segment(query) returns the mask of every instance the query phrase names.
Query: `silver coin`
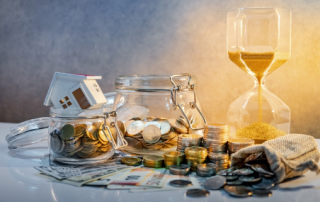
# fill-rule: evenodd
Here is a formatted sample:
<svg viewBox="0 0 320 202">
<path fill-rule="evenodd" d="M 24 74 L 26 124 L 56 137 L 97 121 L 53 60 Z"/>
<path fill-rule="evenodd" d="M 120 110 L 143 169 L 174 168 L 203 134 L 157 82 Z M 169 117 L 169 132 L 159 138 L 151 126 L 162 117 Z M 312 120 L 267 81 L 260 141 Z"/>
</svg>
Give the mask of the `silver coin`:
<svg viewBox="0 0 320 202">
<path fill-rule="evenodd" d="M 226 178 L 222 176 L 216 176 L 212 177 L 208 179 L 203 183 L 203 187 L 206 189 L 213 190 L 219 189 L 225 185 L 226 183 Z"/>
<path fill-rule="evenodd" d="M 195 198 L 202 197 L 206 197 L 210 195 L 210 192 L 206 190 L 202 189 L 190 189 L 186 191 L 186 196 L 191 197 L 197 197 Z"/>
<path fill-rule="evenodd" d="M 227 181 L 233 181 L 238 179 L 238 176 L 234 175 L 235 176 L 223 176 L 225 177 Z"/>
<path fill-rule="evenodd" d="M 236 169 L 232 167 L 230 168 L 218 171 L 217 174 L 218 175 L 222 175 L 223 176 L 228 175 L 232 175 L 232 172 Z"/>
<path fill-rule="evenodd" d="M 176 187 L 186 187 L 192 185 L 192 182 L 188 180 L 173 180 L 169 182 L 170 185 Z"/>
<path fill-rule="evenodd" d="M 53 132 L 51 133 L 50 146 L 51 150 L 55 153 L 59 153 L 63 151 L 64 147 L 64 141 L 61 140 L 60 136 Z"/>
<path fill-rule="evenodd" d="M 150 125 L 154 125 L 158 127 L 160 129 L 161 126 L 159 125 L 161 124 L 155 121 L 151 121 L 146 123 L 145 122 L 145 127 L 149 126 Z"/>
<path fill-rule="evenodd" d="M 269 165 L 267 164 L 251 164 L 250 166 L 252 170 L 254 170 L 256 172 L 267 175 L 274 175 L 274 174 L 270 169 Z"/>
<path fill-rule="evenodd" d="M 227 181 L 226 183 L 227 185 L 231 185 L 236 186 L 241 185 L 244 183 L 238 180 L 233 180 L 235 181 Z"/>
<path fill-rule="evenodd" d="M 135 135 L 141 132 L 142 132 L 142 131 L 144 128 L 144 123 L 141 121 L 135 121 L 131 123 L 127 128 L 127 133 L 131 135 Z"/>
<path fill-rule="evenodd" d="M 156 126 L 154 125 L 150 125 L 146 127 L 145 128 L 142 133 L 143 139 L 148 143 L 155 143 L 159 141 L 161 137 L 161 133 L 160 129 Z"/>
<path fill-rule="evenodd" d="M 172 127 L 178 131 L 179 132 L 183 134 L 186 134 L 188 131 L 187 127 L 186 127 L 182 124 L 178 122 L 176 121 L 178 120 L 172 119 L 168 119 L 168 121 Z"/>
<path fill-rule="evenodd" d="M 241 186 L 232 186 L 226 185 L 225 187 L 224 185 L 224 190 L 230 195 L 236 197 L 248 197 L 252 195 L 253 193 L 252 191 L 245 187 Z"/>
<path fill-rule="evenodd" d="M 160 123 L 161 135 L 162 135 L 166 134 L 170 132 L 171 127 L 170 123 L 166 120 L 162 120 L 164 121 L 160 121 Z"/>
<path fill-rule="evenodd" d="M 252 192 L 253 192 L 253 196 L 262 197 L 268 197 L 272 196 L 272 192 L 269 190 L 257 190 L 253 189 Z"/>
<path fill-rule="evenodd" d="M 186 175 L 188 174 L 190 170 L 190 166 L 189 166 L 185 164 L 180 164 L 182 165 L 171 165 L 169 169 L 170 169 L 170 174 L 177 175 Z"/>
<path fill-rule="evenodd" d="M 232 171 L 232 174 L 235 175 L 250 175 L 254 173 L 255 172 L 250 169 L 244 168 L 240 168 L 242 169 L 239 169 Z"/>
<path fill-rule="evenodd" d="M 255 183 L 260 181 L 261 179 L 262 178 L 251 176 L 240 176 L 239 179 L 239 181 L 246 183 Z"/>
<path fill-rule="evenodd" d="M 270 179 L 262 178 L 261 182 L 257 184 L 252 184 L 251 186 L 255 189 L 267 190 L 272 188 L 274 187 L 274 183 L 273 179 Z"/>
</svg>

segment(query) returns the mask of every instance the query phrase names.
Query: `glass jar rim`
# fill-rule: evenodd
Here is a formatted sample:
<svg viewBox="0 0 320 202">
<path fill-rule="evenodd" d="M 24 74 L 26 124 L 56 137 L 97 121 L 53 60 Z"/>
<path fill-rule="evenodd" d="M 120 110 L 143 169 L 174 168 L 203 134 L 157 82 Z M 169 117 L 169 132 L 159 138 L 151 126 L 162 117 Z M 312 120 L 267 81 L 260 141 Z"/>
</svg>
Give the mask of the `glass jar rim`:
<svg viewBox="0 0 320 202">
<path fill-rule="evenodd" d="M 116 77 L 115 82 L 116 91 L 121 90 L 170 90 L 173 88 L 173 84 L 171 81 L 171 77 L 174 76 L 173 81 L 177 84 L 179 84 L 183 86 L 187 86 L 190 78 L 185 74 L 178 74 L 181 76 L 176 76 L 172 74 L 136 74 L 132 75 L 121 75 Z M 192 82 L 194 83 L 196 79 L 195 80 L 194 75 L 192 75 Z"/>
</svg>

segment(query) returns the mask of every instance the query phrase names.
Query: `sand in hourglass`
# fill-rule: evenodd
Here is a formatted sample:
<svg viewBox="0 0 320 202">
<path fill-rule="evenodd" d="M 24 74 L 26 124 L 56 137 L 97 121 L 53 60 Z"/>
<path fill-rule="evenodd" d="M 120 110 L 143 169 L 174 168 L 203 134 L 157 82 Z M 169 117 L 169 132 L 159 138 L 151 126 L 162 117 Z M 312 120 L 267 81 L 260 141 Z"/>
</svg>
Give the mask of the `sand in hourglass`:
<svg viewBox="0 0 320 202">
<path fill-rule="evenodd" d="M 260 53 L 254 52 L 233 52 L 229 51 L 228 54 L 231 61 L 233 62 L 244 71 L 250 74 L 252 74 L 257 78 L 259 85 L 259 90 L 258 94 L 259 98 L 259 122 L 263 121 L 262 120 L 262 103 L 261 88 L 261 84 L 262 78 L 268 74 L 269 74 L 275 70 L 283 64 L 289 59 L 290 54 L 287 52 L 258 52 Z"/>
</svg>

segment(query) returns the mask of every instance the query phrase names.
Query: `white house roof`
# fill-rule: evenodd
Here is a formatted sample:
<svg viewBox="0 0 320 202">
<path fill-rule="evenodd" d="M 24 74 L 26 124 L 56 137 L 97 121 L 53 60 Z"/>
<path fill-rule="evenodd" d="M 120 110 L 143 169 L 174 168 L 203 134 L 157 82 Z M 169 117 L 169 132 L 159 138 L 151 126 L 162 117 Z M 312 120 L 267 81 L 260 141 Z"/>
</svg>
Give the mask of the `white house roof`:
<svg viewBox="0 0 320 202">
<path fill-rule="evenodd" d="M 52 106 L 53 104 L 50 99 L 52 93 L 54 89 L 55 84 L 58 79 L 58 78 L 65 79 L 69 79 L 67 78 L 73 79 L 77 79 L 82 80 L 86 79 L 88 80 L 93 79 L 95 80 L 103 78 L 100 76 L 89 75 L 79 74 L 72 74 L 57 72 L 55 72 L 55 73 L 52 80 L 44 102 L 45 107 L 46 106 Z"/>
</svg>

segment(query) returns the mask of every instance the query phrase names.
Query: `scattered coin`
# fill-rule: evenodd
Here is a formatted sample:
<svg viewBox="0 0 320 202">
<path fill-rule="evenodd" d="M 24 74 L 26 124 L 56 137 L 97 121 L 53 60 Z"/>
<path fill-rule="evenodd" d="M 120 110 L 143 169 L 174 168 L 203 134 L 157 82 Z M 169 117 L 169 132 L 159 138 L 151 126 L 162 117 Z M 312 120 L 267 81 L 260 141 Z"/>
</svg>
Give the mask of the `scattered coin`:
<svg viewBox="0 0 320 202">
<path fill-rule="evenodd" d="M 252 191 L 245 187 L 241 186 L 232 186 L 226 185 L 225 187 L 224 185 L 224 190 L 230 195 L 236 197 L 248 197 L 252 195 L 253 193 Z"/>
<path fill-rule="evenodd" d="M 159 128 L 157 126 L 153 125 L 149 125 L 145 127 L 142 133 L 143 138 L 146 142 L 151 143 L 155 143 L 159 141 L 161 137 L 161 132 Z"/>
<path fill-rule="evenodd" d="M 225 185 L 226 183 L 226 178 L 222 176 L 216 176 L 212 177 L 208 179 L 203 183 L 203 187 L 206 189 L 213 190 L 219 189 Z"/>
<path fill-rule="evenodd" d="M 238 180 L 233 180 L 235 181 L 227 181 L 226 184 L 228 185 L 232 185 L 236 186 L 241 185 L 244 183 Z"/>
<path fill-rule="evenodd" d="M 232 174 L 235 175 L 250 175 L 254 173 L 255 172 L 250 169 L 246 168 L 242 168 L 240 169 L 239 169 L 232 171 Z"/>
<path fill-rule="evenodd" d="M 259 190 L 253 189 L 252 192 L 253 192 L 253 196 L 262 197 L 268 197 L 272 196 L 272 192 L 269 190 Z"/>
<path fill-rule="evenodd" d="M 192 182 L 188 180 L 173 180 L 169 182 L 170 185 L 176 187 L 186 187 L 192 185 Z"/>
<path fill-rule="evenodd" d="M 225 177 L 227 181 L 233 181 L 238 179 L 238 176 L 236 175 L 232 176 L 223 176 Z"/>
<path fill-rule="evenodd" d="M 162 135 L 166 134 L 170 132 L 171 127 L 170 123 L 166 120 L 161 120 L 160 123 L 161 135 Z"/>
<path fill-rule="evenodd" d="M 61 129 L 61 138 L 64 140 L 69 140 L 74 137 L 75 131 L 75 130 L 74 126 L 70 124 L 68 124 L 64 125 Z"/>
<path fill-rule="evenodd" d="M 141 165 L 142 159 L 137 157 L 125 157 L 121 158 L 121 163 L 131 166 L 134 166 Z"/>
<path fill-rule="evenodd" d="M 190 189 L 186 191 L 186 196 L 190 197 L 194 197 L 196 198 L 201 197 L 205 197 L 210 195 L 210 192 L 204 189 Z"/>
<path fill-rule="evenodd" d="M 262 178 L 261 182 L 260 183 L 251 185 L 254 189 L 258 189 L 267 190 L 272 188 L 273 186 L 274 188 L 274 183 L 273 179 Z"/>
<path fill-rule="evenodd" d="M 251 164 L 250 166 L 252 170 L 253 170 L 259 173 L 267 175 L 274 175 L 274 174 L 271 170 L 268 164 Z"/>
<path fill-rule="evenodd" d="M 251 176 L 240 176 L 239 179 L 239 181 L 246 183 L 255 183 L 260 181 L 261 179 L 262 178 Z"/>
</svg>

